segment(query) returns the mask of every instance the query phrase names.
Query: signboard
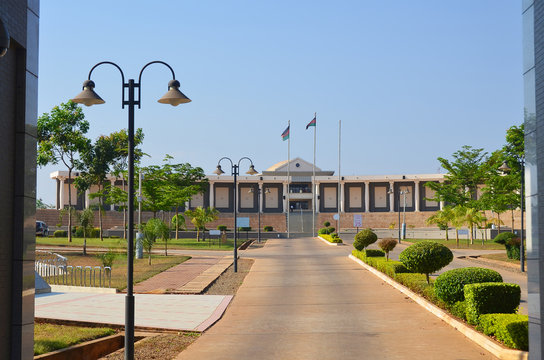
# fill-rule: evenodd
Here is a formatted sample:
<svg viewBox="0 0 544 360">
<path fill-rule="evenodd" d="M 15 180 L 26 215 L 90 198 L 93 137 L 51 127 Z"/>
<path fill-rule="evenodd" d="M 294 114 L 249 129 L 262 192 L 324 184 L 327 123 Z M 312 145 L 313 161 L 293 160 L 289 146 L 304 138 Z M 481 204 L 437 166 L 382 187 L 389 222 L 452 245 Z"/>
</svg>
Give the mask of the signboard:
<svg viewBox="0 0 544 360">
<path fill-rule="evenodd" d="M 220 234 L 221 236 L 221 231 L 219 230 L 209 230 L 209 234 L 210 236 L 215 235 L 219 236 Z"/>
<path fill-rule="evenodd" d="M 249 227 L 250 225 L 249 217 L 238 217 L 236 222 L 236 226 L 237 228 L 244 227 Z"/>
<path fill-rule="evenodd" d="M 458 234 L 461 235 L 467 235 L 469 234 L 469 230 L 467 229 L 460 229 L 459 231 L 458 229 Z"/>
<path fill-rule="evenodd" d="M 334 220 L 339 220 L 339 215 L 338 214 L 334 214 L 333 217 Z"/>
<path fill-rule="evenodd" d="M 357 228 L 362 227 L 362 214 L 354 214 L 353 217 L 353 227 Z"/>
</svg>

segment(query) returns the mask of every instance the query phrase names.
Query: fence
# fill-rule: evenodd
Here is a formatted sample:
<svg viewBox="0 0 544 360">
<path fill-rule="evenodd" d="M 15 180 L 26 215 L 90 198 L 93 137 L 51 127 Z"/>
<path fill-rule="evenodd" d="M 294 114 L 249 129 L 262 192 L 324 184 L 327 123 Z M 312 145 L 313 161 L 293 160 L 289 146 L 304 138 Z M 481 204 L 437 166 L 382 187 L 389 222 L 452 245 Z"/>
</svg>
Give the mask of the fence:
<svg viewBox="0 0 544 360">
<path fill-rule="evenodd" d="M 67 265 L 67 258 L 58 254 L 46 251 L 36 250 L 35 270 L 48 284 L 93 287 L 111 287 L 111 267 L 91 266 L 77 266 Z"/>
</svg>

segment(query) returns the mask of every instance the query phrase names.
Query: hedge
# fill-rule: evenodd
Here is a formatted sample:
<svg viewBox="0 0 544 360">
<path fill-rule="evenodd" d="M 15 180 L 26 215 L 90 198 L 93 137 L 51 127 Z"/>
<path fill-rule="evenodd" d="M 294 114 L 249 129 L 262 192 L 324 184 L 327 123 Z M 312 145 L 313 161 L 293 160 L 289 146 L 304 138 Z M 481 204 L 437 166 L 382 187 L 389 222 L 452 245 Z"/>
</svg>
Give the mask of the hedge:
<svg viewBox="0 0 544 360">
<path fill-rule="evenodd" d="M 456 303 L 448 307 L 449 312 L 453 315 L 461 319 L 466 320 L 466 302 L 464 301 L 457 301 Z M 436 283 L 435 281 L 435 285 L 436 287 Z"/>
<path fill-rule="evenodd" d="M 364 251 L 366 257 L 385 257 L 385 252 L 381 251 L 383 250 L 372 249 L 368 249 Z"/>
<path fill-rule="evenodd" d="M 528 351 L 528 316 L 519 314 L 486 314 L 480 316 L 480 321 L 477 329 L 483 332 L 487 335 L 494 336 L 501 342 L 507 346 L 512 348 Z"/>
<path fill-rule="evenodd" d="M 343 242 L 342 239 L 338 238 L 334 238 L 330 235 L 325 234 L 321 234 L 320 237 L 332 243 L 341 243 Z"/>
<path fill-rule="evenodd" d="M 489 269 L 474 267 L 466 267 L 447 271 L 437 277 L 434 283 L 434 289 L 437 296 L 442 300 L 448 304 L 452 304 L 464 300 L 464 285 L 476 283 L 495 282 L 502 282 L 503 280 L 501 275 L 496 271 Z"/>
<path fill-rule="evenodd" d="M 466 312 L 467 322 L 473 325 L 477 325 L 479 320 L 480 315 L 498 313 L 515 313 L 519 305 L 521 292 L 519 285 L 506 283 L 489 282 L 487 283 L 468 284 L 464 286 L 464 291 L 466 306 Z"/>
<path fill-rule="evenodd" d="M 68 236 L 67 232 L 68 234 L 67 230 L 56 230 L 55 232 L 54 230 L 53 236 L 56 237 L 66 237 Z"/>
</svg>

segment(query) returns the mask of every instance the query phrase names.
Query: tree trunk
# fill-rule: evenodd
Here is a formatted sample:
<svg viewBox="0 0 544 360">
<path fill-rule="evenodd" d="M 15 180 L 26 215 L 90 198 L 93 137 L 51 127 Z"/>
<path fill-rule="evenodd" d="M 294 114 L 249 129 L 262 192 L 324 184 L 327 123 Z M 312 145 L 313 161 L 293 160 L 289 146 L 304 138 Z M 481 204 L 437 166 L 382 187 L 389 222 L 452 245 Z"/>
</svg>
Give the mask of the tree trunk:
<svg viewBox="0 0 544 360">
<path fill-rule="evenodd" d="M 148 255 L 148 265 L 151 265 L 151 250 Z"/>
<path fill-rule="evenodd" d="M 68 238 L 69 242 L 72 242 L 72 221 L 71 214 L 72 216 L 71 209 L 72 205 L 71 200 L 71 178 L 72 168 L 69 168 L 68 181 L 68 200 L 69 204 L 68 215 Z M 65 204 L 61 204 L 62 207 Z"/>
<path fill-rule="evenodd" d="M 167 241 L 165 238 L 165 256 L 168 256 L 167 251 Z"/>
<path fill-rule="evenodd" d="M 459 235 L 458 230 L 460 230 L 456 228 L 456 245 L 458 249 L 459 246 Z"/>
<path fill-rule="evenodd" d="M 514 233 L 514 226 L 515 228 L 514 221 L 514 210 L 512 207 L 511 212 L 511 217 L 512 225 L 511 232 Z"/>
<path fill-rule="evenodd" d="M 200 228 L 198 227 L 196 227 L 197 233 L 197 242 L 201 241 L 200 240 Z"/>
<path fill-rule="evenodd" d="M 473 228 L 472 224 L 469 228 L 470 234 L 470 245 L 473 245 L 474 241 L 473 234 Z"/>
<path fill-rule="evenodd" d="M 426 273 L 425 276 L 426 274 L 426 279 L 428 284 L 430 284 L 429 274 Z"/>
<path fill-rule="evenodd" d="M 449 242 L 449 238 L 448 234 L 449 230 L 449 226 L 447 224 L 446 229 L 445 237 L 447 243 L 448 240 Z"/>
</svg>

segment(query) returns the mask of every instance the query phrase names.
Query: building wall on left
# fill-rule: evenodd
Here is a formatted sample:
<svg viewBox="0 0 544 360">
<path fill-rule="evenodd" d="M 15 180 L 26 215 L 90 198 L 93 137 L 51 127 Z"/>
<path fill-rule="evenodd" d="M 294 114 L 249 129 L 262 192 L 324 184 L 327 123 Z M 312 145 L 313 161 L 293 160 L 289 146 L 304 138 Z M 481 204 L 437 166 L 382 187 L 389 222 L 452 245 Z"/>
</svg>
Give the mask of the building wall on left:
<svg viewBox="0 0 544 360">
<path fill-rule="evenodd" d="M 37 110 L 38 62 L 39 0 L 0 0 L 0 17 L 7 28 L 10 36 L 10 46 L 6 55 L 0 59 L 0 227 L 1 231 L 0 236 L 0 359 L 33 359 L 34 287 L 35 217 L 36 189 L 36 130 Z"/>
</svg>

